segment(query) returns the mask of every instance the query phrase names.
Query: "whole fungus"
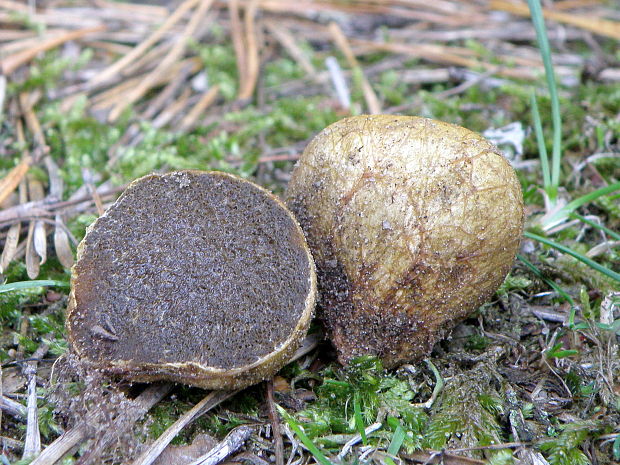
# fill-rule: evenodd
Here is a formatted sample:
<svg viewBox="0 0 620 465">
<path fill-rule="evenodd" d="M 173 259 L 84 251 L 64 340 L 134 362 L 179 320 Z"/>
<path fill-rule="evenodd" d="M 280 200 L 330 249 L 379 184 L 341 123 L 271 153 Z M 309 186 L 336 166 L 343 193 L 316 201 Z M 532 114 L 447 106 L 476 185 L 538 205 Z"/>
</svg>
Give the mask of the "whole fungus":
<svg viewBox="0 0 620 465">
<path fill-rule="evenodd" d="M 316 262 L 320 297 L 318 308 L 343 364 L 356 356 L 367 354 L 379 356 L 387 368 L 420 359 L 459 322 L 492 296 L 511 268 L 522 234 L 524 214 L 520 184 L 511 166 L 486 139 L 464 128 L 420 117 L 375 115 L 348 118 L 331 125 L 316 136 L 307 147 L 293 173 L 288 187 L 287 203 L 300 221 Z"/>
<path fill-rule="evenodd" d="M 90 226 L 78 249 L 78 259 L 73 271 L 67 321 L 68 339 L 73 349 L 85 363 L 96 369 L 134 381 L 170 380 L 210 389 L 230 389 L 241 388 L 270 377 L 288 361 L 306 334 L 313 313 L 316 291 L 314 264 L 299 224 L 283 203 L 265 189 L 233 175 L 217 172 L 182 171 L 159 175 L 150 175 L 133 182 L 112 206 Z"/>
</svg>

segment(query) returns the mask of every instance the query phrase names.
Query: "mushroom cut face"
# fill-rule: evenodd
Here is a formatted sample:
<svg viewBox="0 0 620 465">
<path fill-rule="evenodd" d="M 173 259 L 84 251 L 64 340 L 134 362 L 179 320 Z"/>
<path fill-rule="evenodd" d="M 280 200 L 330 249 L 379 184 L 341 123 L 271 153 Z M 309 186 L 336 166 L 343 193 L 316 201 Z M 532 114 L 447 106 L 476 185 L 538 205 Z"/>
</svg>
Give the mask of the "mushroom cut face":
<svg viewBox="0 0 620 465">
<path fill-rule="evenodd" d="M 317 264 L 320 299 L 318 310 L 343 363 L 358 355 L 370 354 L 379 356 L 388 367 L 420 359 L 431 351 L 433 345 L 493 294 L 510 270 L 521 239 L 523 224 L 523 205 L 520 185 L 513 169 L 496 148 L 479 135 L 462 127 L 418 117 L 374 115 L 348 118 L 331 125 L 316 136 L 303 153 L 288 186 L 287 203 L 302 225 Z"/>
<path fill-rule="evenodd" d="M 312 315 L 316 288 L 313 262 L 300 227 L 288 209 L 272 194 L 252 183 L 228 174 L 213 172 L 184 171 L 160 175 L 150 175 L 133 182 L 118 200 L 89 229 L 78 249 L 78 260 L 73 271 L 67 326 L 71 346 L 84 362 L 108 373 L 139 381 L 171 380 L 213 389 L 243 387 L 271 376 L 286 363 L 305 335 Z"/>
</svg>

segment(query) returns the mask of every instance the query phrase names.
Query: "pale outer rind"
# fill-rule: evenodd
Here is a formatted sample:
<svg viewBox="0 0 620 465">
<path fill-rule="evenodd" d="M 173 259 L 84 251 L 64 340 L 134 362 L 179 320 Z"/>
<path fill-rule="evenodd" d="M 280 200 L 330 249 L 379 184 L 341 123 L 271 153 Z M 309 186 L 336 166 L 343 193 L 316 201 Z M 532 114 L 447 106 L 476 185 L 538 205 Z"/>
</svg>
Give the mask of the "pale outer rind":
<svg viewBox="0 0 620 465">
<path fill-rule="evenodd" d="M 514 170 L 496 148 L 480 135 L 459 126 L 419 117 L 375 115 L 347 118 L 331 125 L 316 136 L 307 147 L 293 173 L 287 190 L 287 203 L 302 225 L 317 265 L 319 284 L 319 314 L 325 321 L 330 336 L 343 362 L 364 354 L 379 355 L 388 367 L 417 360 L 428 354 L 434 344 L 493 294 L 510 270 L 522 236 L 524 214 L 521 188 Z"/>
<path fill-rule="evenodd" d="M 136 363 L 131 360 L 115 360 L 103 363 L 89 359 L 88 354 L 75 344 L 70 331 L 68 331 L 68 342 L 83 363 L 110 375 L 117 375 L 123 378 L 138 382 L 169 381 L 177 382 L 207 389 L 240 389 L 262 381 L 271 377 L 289 361 L 305 337 L 312 319 L 317 295 L 317 286 L 314 260 L 307 245 L 301 228 L 295 217 L 281 200 L 269 191 L 251 182 L 227 173 L 210 171 L 184 171 L 187 173 L 226 177 L 238 182 L 251 184 L 253 188 L 257 189 L 286 212 L 298 231 L 300 242 L 304 247 L 310 268 L 309 279 L 309 292 L 305 300 L 304 309 L 296 326 L 292 329 L 289 337 L 271 352 L 253 363 L 232 369 L 224 369 L 207 366 L 191 361 L 180 363 Z M 78 246 L 76 264 L 72 267 L 71 288 L 66 317 L 68 323 L 77 307 L 75 286 L 79 279 L 76 269 L 82 255 L 86 253 L 85 246 L 86 242 L 84 239 Z M 174 175 L 174 172 L 163 175 L 154 174 L 145 176 L 134 181 L 129 185 L 123 195 L 136 185 L 153 177 Z M 88 227 L 86 235 L 97 226 L 98 219 Z M 107 214 L 108 210 L 101 218 Z"/>
</svg>

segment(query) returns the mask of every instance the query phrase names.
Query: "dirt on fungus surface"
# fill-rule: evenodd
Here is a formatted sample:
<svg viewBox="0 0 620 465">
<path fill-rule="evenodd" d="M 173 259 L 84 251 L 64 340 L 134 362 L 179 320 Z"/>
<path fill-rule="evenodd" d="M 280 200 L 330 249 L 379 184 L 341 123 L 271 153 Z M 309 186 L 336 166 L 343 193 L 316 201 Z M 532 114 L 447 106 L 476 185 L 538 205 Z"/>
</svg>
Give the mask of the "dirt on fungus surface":
<svg viewBox="0 0 620 465">
<path fill-rule="evenodd" d="M 294 171 L 287 189 L 287 201 L 304 229 L 319 270 L 320 311 L 343 363 L 359 355 L 378 355 L 387 368 L 419 360 L 457 323 L 487 300 L 497 289 L 512 266 L 523 230 L 523 206 L 521 189 L 514 170 L 494 146 L 477 134 L 462 127 L 418 117 L 371 115 L 344 119 L 326 128 L 310 142 Z"/>
</svg>

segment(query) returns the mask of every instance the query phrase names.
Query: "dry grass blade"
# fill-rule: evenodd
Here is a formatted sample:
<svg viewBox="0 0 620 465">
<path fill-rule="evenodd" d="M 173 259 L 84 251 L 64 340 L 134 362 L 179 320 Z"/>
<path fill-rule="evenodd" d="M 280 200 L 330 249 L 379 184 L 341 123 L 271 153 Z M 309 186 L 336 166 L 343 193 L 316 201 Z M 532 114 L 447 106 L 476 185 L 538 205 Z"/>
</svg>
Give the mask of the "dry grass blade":
<svg viewBox="0 0 620 465">
<path fill-rule="evenodd" d="M 329 30 L 336 44 L 344 55 L 350 67 L 360 74 L 362 89 L 369 113 L 374 114 L 381 114 L 381 106 L 375 92 L 364 74 L 362 69 L 353 52 L 346 37 L 338 24 L 332 21 L 329 25 Z"/>
<path fill-rule="evenodd" d="M 160 27 L 122 58 L 95 76 L 88 84 L 90 88 L 94 87 L 101 83 L 108 81 L 117 76 L 125 67 L 134 62 L 150 48 L 160 40 L 183 16 L 197 5 L 200 0 L 186 0 L 172 13 Z"/>
<path fill-rule="evenodd" d="M 18 68 L 34 59 L 38 54 L 52 49 L 66 42 L 76 40 L 95 33 L 106 30 L 104 26 L 98 26 L 72 31 L 68 31 L 61 35 L 47 39 L 42 42 L 35 47 L 19 52 L 3 59 L 1 67 L 3 74 L 7 75 L 12 73 Z"/>
<path fill-rule="evenodd" d="M 219 91 L 219 85 L 215 85 L 209 89 L 191 109 L 181 122 L 179 129 L 181 131 L 189 131 L 195 126 L 199 118 L 202 114 L 217 98 Z"/>
<path fill-rule="evenodd" d="M 152 71 L 131 91 L 112 109 L 108 117 L 109 122 L 115 122 L 126 107 L 134 103 L 160 81 L 162 75 L 169 73 L 172 67 L 182 56 L 185 50 L 188 40 L 191 38 L 206 15 L 214 0 L 202 0 L 195 11 L 180 37 L 176 41 L 173 47 L 156 68 Z"/>
<path fill-rule="evenodd" d="M 543 12 L 544 17 L 548 19 L 573 26 L 607 37 L 620 40 L 620 22 L 599 18 L 589 18 L 584 16 L 556 11 L 545 8 Z M 524 3 L 516 3 L 503 0 L 491 0 L 490 4 L 490 8 L 504 11 L 517 15 L 525 17 L 530 17 L 530 12 L 528 6 Z"/>
</svg>

